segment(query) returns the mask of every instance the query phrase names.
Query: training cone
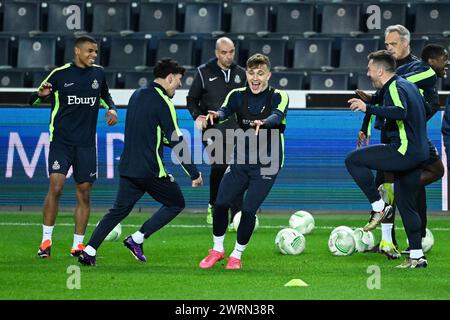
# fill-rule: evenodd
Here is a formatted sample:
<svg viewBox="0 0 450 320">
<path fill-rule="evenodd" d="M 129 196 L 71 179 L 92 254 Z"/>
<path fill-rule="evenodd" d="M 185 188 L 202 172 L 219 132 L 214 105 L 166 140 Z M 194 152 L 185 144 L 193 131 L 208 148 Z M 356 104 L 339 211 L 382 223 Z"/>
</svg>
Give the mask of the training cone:
<svg viewBox="0 0 450 320">
<path fill-rule="evenodd" d="M 294 286 L 299 286 L 299 287 L 303 286 L 307 286 L 309 285 L 302 280 L 300 279 L 293 279 L 291 280 L 283 286 L 289 287 Z"/>
</svg>

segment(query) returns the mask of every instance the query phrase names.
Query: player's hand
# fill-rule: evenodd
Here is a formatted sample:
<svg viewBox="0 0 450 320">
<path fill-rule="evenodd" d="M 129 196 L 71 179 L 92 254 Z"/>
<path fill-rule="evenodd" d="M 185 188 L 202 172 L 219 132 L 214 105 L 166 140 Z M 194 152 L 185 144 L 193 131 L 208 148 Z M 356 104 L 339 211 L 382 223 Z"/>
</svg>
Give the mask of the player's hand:
<svg viewBox="0 0 450 320">
<path fill-rule="evenodd" d="M 40 98 L 44 98 L 51 94 L 52 90 L 52 84 L 47 82 L 43 84 L 39 87 L 38 91 L 38 95 Z"/>
<path fill-rule="evenodd" d="M 110 126 L 112 126 L 116 124 L 117 122 L 117 114 L 115 110 L 108 110 L 105 115 L 105 119 L 107 124 Z"/>
<path fill-rule="evenodd" d="M 198 129 L 200 130 L 206 128 L 207 126 L 208 116 L 203 115 L 199 115 L 195 120 L 195 124 L 197 128 Z"/>
<path fill-rule="evenodd" d="M 195 187 L 203 186 L 203 181 L 202 176 L 200 171 L 199 173 L 199 177 L 197 179 L 193 180 L 192 181 L 192 187 L 197 188 Z"/>
<path fill-rule="evenodd" d="M 372 98 L 372 94 L 364 92 L 363 90 L 357 89 L 356 88 L 355 92 L 362 100 L 366 102 L 370 102 Z"/>
<path fill-rule="evenodd" d="M 359 111 L 366 112 L 367 108 L 366 102 L 365 104 L 361 99 L 353 98 L 349 100 L 348 99 L 348 103 L 350 103 L 350 107 L 349 108 L 353 111 Z"/>
<path fill-rule="evenodd" d="M 260 127 L 261 126 L 264 124 L 264 120 L 255 120 L 251 122 L 250 121 L 250 126 L 255 127 L 256 127 L 255 130 L 255 135 L 259 135 L 258 134 Z"/>
<path fill-rule="evenodd" d="M 213 125 L 214 123 L 214 119 L 220 118 L 219 117 L 219 113 L 216 111 L 209 110 L 208 112 L 207 119 L 211 120 L 210 121 L 210 124 Z"/>
<path fill-rule="evenodd" d="M 357 148 L 359 148 L 363 146 L 365 140 L 366 144 L 364 145 L 368 146 L 370 141 L 370 136 L 365 134 L 363 131 L 359 131 L 358 135 L 358 139 Z"/>
</svg>

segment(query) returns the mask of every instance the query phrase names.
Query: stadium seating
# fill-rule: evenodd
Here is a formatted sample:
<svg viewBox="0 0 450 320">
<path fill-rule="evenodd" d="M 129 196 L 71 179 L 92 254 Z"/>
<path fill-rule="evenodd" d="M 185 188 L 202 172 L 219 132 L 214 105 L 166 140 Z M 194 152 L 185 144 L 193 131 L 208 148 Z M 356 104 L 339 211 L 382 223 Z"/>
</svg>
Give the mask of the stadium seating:
<svg viewBox="0 0 450 320">
<path fill-rule="evenodd" d="M 81 1 L 71 1 L 67 2 L 48 2 L 48 24 L 47 29 L 49 32 L 60 33 L 71 33 L 79 31 L 85 31 L 85 3 Z"/>
<path fill-rule="evenodd" d="M 142 38 L 122 37 L 112 37 L 111 40 L 111 44 L 109 61 L 108 65 L 114 68 L 133 68 L 137 66 L 147 66 L 147 51 L 148 45 L 147 40 Z"/>
<path fill-rule="evenodd" d="M 0 66 L 8 66 L 10 65 L 9 58 L 9 52 L 10 48 L 9 43 L 9 38 L 7 37 L 0 37 Z"/>
<path fill-rule="evenodd" d="M 107 84 L 109 88 L 117 88 L 117 72 L 113 70 L 105 70 L 106 80 Z"/>
<path fill-rule="evenodd" d="M 349 90 L 349 73 L 333 73 L 315 72 L 311 72 L 310 79 L 310 90 Z"/>
<path fill-rule="evenodd" d="M 368 12 L 368 8 L 374 5 L 375 3 L 371 2 L 363 6 L 363 13 L 365 13 L 364 20 L 368 22 L 366 23 L 365 27 L 369 33 L 379 33 L 383 34 L 385 29 L 390 25 L 394 25 L 398 24 L 405 25 L 406 21 L 406 12 L 407 12 L 405 3 L 376 3 L 376 4 L 380 9 L 380 16 L 381 20 L 378 26 L 373 19 L 367 20 L 368 17 L 374 13 L 373 9 Z"/>
<path fill-rule="evenodd" d="M 333 39 L 327 38 L 311 38 L 309 39 L 296 39 L 294 43 L 293 62 L 293 68 L 298 69 L 320 69 L 325 66 L 331 66 L 331 59 L 332 51 Z"/>
<path fill-rule="evenodd" d="M 198 3 L 187 3 L 185 7 L 185 15 L 184 32 L 189 33 L 210 33 L 223 30 L 222 23 L 222 4 L 218 2 L 219 3 L 206 3 L 200 2 Z"/>
<path fill-rule="evenodd" d="M 267 32 L 269 29 L 269 6 L 265 3 L 250 3 L 233 3 L 231 10 L 231 22 L 230 33 L 241 33 L 245 34 L 248 33 Z"/>
<path fill-rule="evenodd" d="M 300 34 L 304 32 L 314 31 L 314 5 L 310 3 L 292 3 L 288 2 L 286 3 L 280 3 L 276 5 L 276 32 L 283 34 Z"/>
<path fill-rule="evenodd" d="M 366 73 L 362 73 L 362 72 L 358 74 L 357 75 L 357 82 L 356 87 L 357 89 L 366 90 L 375 90 L 372 84 L 372 82 Z"/>
<path fill-rule="evenodd" d="M 56 66 L 56 42 L 57 40 L 53 37 L 39 36 L 34 37 L 21 37 L 19 40 L 18 55 L 18 59 L 17 68 L 39 68 L 50 69 Z"/>
<path fill-rule="evenodd" d="M 272 76 L 269 80 L 269 84 L 274 87 L 279 89 L 288 90 L 303 90 L 304 76 L 303 72 L 290 72 L 272 72 Z"/>
<path fill-rule="evenodd" d="M 248 41 L 249 47 L 248 53 L 248 57 L 256 53 L 262 53 L 269 57 L 272 67 L 285 67 L 286 65 L 285 61 L 286 53 L 286 47 L 287 41 L 283 39 L 275 39 L 259 38 L 251 39 Z"/>
<path fill-rule="evenodd" d="M 140 3 L 139 24 L 139 31 L 144 32 L 165 32 L 169 30 L 176 30 L 177 7 L 175 2 L 143 2 Z"/>
<path fill-rule="evenodd" d="M 420 58 L 422 49 L 428 42 L 428 40 L 423 38 L 412 38 L 410 41 L 410 43 L 411 53 L 416 56 Z"/>
<path fill-rule="evenodd" d="M 367 58 L 368 54 L 374 51 L 378 50 L 378 40 L 376 39 L 345 38 L 341 41 L 340 59 L 339 68 L 343 68 L 352 70 L 357 69 L 365 69 L 367 64 Z"/>
<path fill-rule="evenodd" d="M 92 32 L 97 33 L 114 32 L 118 32 L 130 29 L 130 13 L 131 15 L 130 3 L 126 2 L 93 2 L 93 13 Z"/>
<path fill-rule="evenodd" d="M 137 88 L 146 86 L 150 81 L 153 81 L 153 76 L 152 72 L 148 71 L 143 72 L 141 71 L 130 71 L 125 73 L 124 78 L 124 88 L 129 89 L 135 89 Z"/>
<path fill-rule="evenodd" d="M 336 4 L 326 4 L 323 6 L 322 21 L 322 33 L 329 34 L 348 34 L 352 32 L 359 32 L 360 28 L 360 6 L 355 4 L 338 3 Z"/>
<path fill-rule="evenodd" d="M 450 53 L 450 38 L 433 38 L 435 39 L 430 39 L 429 43 L 432 43 L 439 44 L 445 47 L 448 53 L 449 51 Z"/>
<path fill-rule="evenodd" d="M 0 88 L 7 87 L 23 87 L 24 85 L 24 81 L 25 75 L 24 71 L 20 70 L 4 70 L 0 69 Z"/>
<path fill-rule="evenodd" d="M 415 33 L 429 33 L 441 34 L 445 31 L 450 31 L 450 3 L 424 3 L 416 5 L 415 24 Z"/>
<path fill-rule="evenodd" d="M 195 73 L 196 75 L 196 70 L 188 70 L 185 74 L 182 79 L 182 85 L 181 89 L 189 89 L 194 79 Z"/>
<path fill-rule="evenodd" d="M 157 60 L 166 57 L 172 58 L 178 61 L 182 65 L 188 67 L 193 67 L 194 65 L 193 53 L 194 45 L 194 40 L 190 39 L 182 38 L 163 38 L 158 41 L 158 45 L 156 57 Z"/>
<path fill-rule="evenodd" d="M 36 70 L 34 71 L 30 71 L 31 81 L 31 86 L 34 88 L 38 88 L 41 84 L 47 77 L 50 73 L 52 71 L 48 71 Z"/>
<path fill-rule="evenodd" d="M 356 0 L 293 1 L 289 0 L 210 0 L 95 0 L 91 1 L 71 0 L 0 0 L 0 64 L 2 68 L 25 69 L 24 84 L 31 86 L 34 78 L 31 72 L 41 72 L 71 61 L 73 57 L 73 41 L 75 36 L 85 32 L 97 39 L 99 51 L 96 63 L 113 70 L 111 80 L 117 88 L 125 86 L 136 87 L 126 76 L 126 72 L 137 72 L 136 66 L 152 67 L 157 60 L 163 57 L 172 57 L 188 68 L 194 68 L 215 56 L 215 44 L 217 37 L 223 34 L 233 39 L 236 47 L 235 61 L 243 66 L 249 55 L 258 52 L 267 54 L 276 70 L 285 72 L 274 74 L 272 81 L 282 81 L 288 88 L 297 87 L 309 88 L 310 78 L 303 72 L 322 71 L 346 72 L 349 76 L 348 89 L 364 83 L 368 88 L 364 74 L 367 54 L 384 46 L 384 29 L 390 24 L 404 24 L 411 32 L 411 49 L 413 54 L 419 57 L 424 46 L 429 43 L 441 43 L 450 51 L 450 41 L 445 32 L 450 30 L 450 1 L 409 0 L 399 1 L 377 0 L 371 2 Z M 373 28 L 372 20 L 366 21 L 375 11 L 368 10 L 372 4 L 380 8 L 380 25 Z M 443 80 L 442 88 L 448 87 L 448 80 Z M 351 72 L 358 76 L 351 77 Z"/>
<path fill-rule="evenodd" d="M 40 6 L 38 2 L 29 1 L 19 2 L 14 2 L 11 1 L 3 3 L 3 31 L 14 32 L 16 33 L 21 32 L 27 32 L 32 31 L 41 30 L 40 23 Z"/>
</svg>

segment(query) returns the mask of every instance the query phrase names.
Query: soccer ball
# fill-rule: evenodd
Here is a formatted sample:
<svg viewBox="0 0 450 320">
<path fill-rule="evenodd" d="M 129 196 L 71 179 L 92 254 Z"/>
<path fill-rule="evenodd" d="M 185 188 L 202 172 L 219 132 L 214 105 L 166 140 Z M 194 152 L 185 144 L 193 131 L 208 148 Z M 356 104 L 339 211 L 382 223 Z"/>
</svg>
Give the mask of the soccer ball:
<svg viewBox="0 0 450 320">
<path fill-rule="evenodd" d="M 105 241 L 116 241 L 121 235 L 122 231 L 122 227 L 120 223 L 118 224 L 117 224 L 111 232 L 106 236 Z M 96 226 L 98 226 L 99 222 L 98 222 Z"/>
<path fill-rule="evenodd" d="M 306 211 L 300 210 L 291 215 L 289 220 L 289 224 L 290 228 L 296 229 L 298 231 L 302 234 L 305 235 L 311 233 L 315 226 L 315 222 L 313 217 L 310 213 Z"/>
<path fill-rule="evenodd" d="M 371 231 L 366 232 L 362 230 L 364 229 L 362 228 L 358 228 L 353 231 L 353 235 L 355 242 L 355 246 L 356 252 L 363 252 L 367 250 L 369 250 L 373 248 L 375 244 L 375 240 L 373 235 Z"/>
<path fill-rule="evenodd" d="M 276 236 L 275 240 L 275 244 L 278 249 L 282 254 L 289 255 L 297 255 L 303 252 L 305 248 L 306 241 L 304 236 L 298 230 L 290 228 L 285 228 L 280 230 Z"/>
<path fill-rule="evenodd" d="M 352 254 L 355 250 L 355 240 L 353 236 L 353 231 L 348 232 L 350 231 L 343 229 L 331 233 L 328 242 L 328 246 L 331 253 L 336 256 L 347 256 Z"/>
<path fill-rule="evenodd" d="M 345 231 L 353 234 L 353 229 L 349 228 L 351 227 L 343 226 L 339 226 L 335 228 L 334 228 L 331 233 L 334 233 L 340 231 Z"/>
<path fill-rule="evenodd" d="M 422 238 L 422 249 L 424 253 L 425 253 L 431 250 L 434 244 L 434 237 L 431 231 L 427 228 L 426 229 L 426 233 L 425 238 Z M 409 242 L 407 238 L 406 240 L 407 246 L 409 246 Z"/>
<path fill-rule="evenodd" d="M 238 229 L 242 213 L 240 210 L 239 212 L 237 212 L 233 218 L 232 226 L 235 232 Z M 255 215 L 255 223 L 254 230 L 252 231 L 256 231 L 259 227 L 259 219 L 257 215 Z"/>
</svg>

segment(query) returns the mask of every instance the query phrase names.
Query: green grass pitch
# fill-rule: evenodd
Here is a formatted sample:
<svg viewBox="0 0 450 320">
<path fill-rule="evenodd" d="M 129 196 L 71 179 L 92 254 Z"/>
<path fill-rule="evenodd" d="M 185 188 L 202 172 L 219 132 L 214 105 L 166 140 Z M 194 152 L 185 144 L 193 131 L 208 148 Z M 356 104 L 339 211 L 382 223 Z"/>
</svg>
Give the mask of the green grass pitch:
<svg viewBox="0 0 450 320">
<path fill-rule="evenodd" d="M 280 229 L 288 224 L 289 213 L 276 214 L 265 212 L 259 215 L 260 227 L 254 234 L 244 255 L 242 270 L 226 270 L 224 264 L 219 264 L 208 270 L 199 269 L 198 264 L 212 245 L 211 227 L 205 224 L 205 214 L 182 213 L 170 224 L 146 240 L 144 247 L 148 262 L 142 263 L 135 260 L 121 242 L 125 236 L 135 231 L 147 218 L 149 214 L 133 213 L 123 221 L 123 231 L 120 241 L 103 243 L 98 252 L 97 266 L 92 268 L 80 266 L 79 279 L 80 289 L 70 289 L 73 278 L 79 264 L 69 253 L 73 235 L 73 218 L 71 213 L 59 213 L 53 237 L 52 258 L 44 260 L 36 258 L 37 248 L 41 239 L 41 214 L 37 212 L 12 212 L 0 214 L 0 299 L 145 299 L 160 300 L 164 299 L 185 300 L 221 299 L 278 300 L 314 299 L 450 299 L 450 216 L 430 216 L 428 226 L 435 236 L 435 245 L 427 255 L 430 266 L 426 269 L 403 270 L 394 268 L 404 260 L 388 261 L 382 254 L 356 253 L 347 257 L 333 257 L 326 246 L 331 229 L 340 225 L 355 227 L 363 226 L 367 219 L 366 215 L 315 214 L 316 226 L 312 234 L 306 236 L 306 250 L 299 256 L 284 256 L 277 251 L 274 245 L 274 237 Z M 369 289 L 367 285 L 374 276 L 371 265 L 380 270 L 380 289 Z M 237 234 L 228 232 L 225 241 L 225 253 L 231 253 Z M 94 213 L 91 217 L 87 233 L 88 239 L 103 213 Z M 302 279 L 308 287 L 287 287 L 283 286 L 292 279 Z M 405 233 L 397 222 L 397 235 L 401 248 L 405 248 Z M 379 229 L 373 232 L 378 240 L 381 234 Z"/>
</svg>

